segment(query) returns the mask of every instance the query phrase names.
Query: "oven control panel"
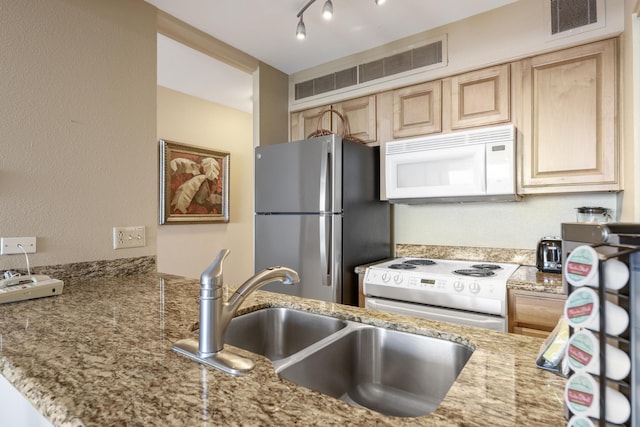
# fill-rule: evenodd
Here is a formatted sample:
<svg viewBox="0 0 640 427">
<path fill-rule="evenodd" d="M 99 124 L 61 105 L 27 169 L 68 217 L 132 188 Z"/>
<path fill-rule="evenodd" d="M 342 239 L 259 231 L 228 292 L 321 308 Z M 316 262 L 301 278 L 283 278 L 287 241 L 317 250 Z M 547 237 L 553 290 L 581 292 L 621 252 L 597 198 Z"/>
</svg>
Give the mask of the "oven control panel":
<svg viewBox="0 0 640 427">
<path fill-rule="evenodd" d="M 369 267 L 366 271 L 363 283 L 363 290 L 366 298 L 377 298 L 438 307 L 464 310 L 500 316 L 506 316 L 507 312 L 506 295 L 506 283 L 492 278 L 478 278 L 468 277 L 460 278 L 450 275 L 442 275 L 424 274 L 424 272 L 395 271 L 391 269 Z"/>
<path fill-rule="evenodd" d="M 506 291 L 506 286 L 491 278 L 479 278 L 467 277 L 461 278 L 450 276 L 426 275 L 422 273 L 407 271 L 397 271 L 382 268 L 380 269 L 370 267 L 366 270 L 364 282 L 365 287 L 389 287 L 399 289 L 405 289 L 426 292 L 444 293 L 448 294 L 463 295 L 470 297 L 475 296 L 489 298 L 503 298 Z"/>
</svg>

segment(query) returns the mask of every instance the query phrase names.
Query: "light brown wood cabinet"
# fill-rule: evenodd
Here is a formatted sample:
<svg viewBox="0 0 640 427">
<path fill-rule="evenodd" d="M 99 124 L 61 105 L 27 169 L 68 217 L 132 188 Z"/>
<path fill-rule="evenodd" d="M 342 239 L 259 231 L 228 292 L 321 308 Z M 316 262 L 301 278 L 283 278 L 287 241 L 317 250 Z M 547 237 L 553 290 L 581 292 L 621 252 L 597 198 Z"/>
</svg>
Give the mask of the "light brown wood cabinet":
<svg viewBox="0 0 640 427">
<path fill-rule="evenodd" d="M 419 136 L 481 126 L 503 123 L 511 121 L 511 64 L 503 64 L 438 80 L 413 85 L 377 94 L 384 106 L 376 108 L 376 95 L 362 97 L 291 113 L 291 140 L 303 139 L 318 128 L 318 121 L 321 112 L 329 108 L 333 108 L 348 117 L 351 133 L 365 142 L 373 143 L 384 140 Z M 342 132 L 338 117 L 327 114 L 322 117 L 321 127 L 338 133 Z M 386 114 L 392 114 L 392 133 L 382 132 L 378 129 Z M 391 108 L 386 106 L 389 99 L 392 103 Z"/>
<path fill-rule="evenodd" d="M 563 313 L 566 295 L 510 289 L 508 290 L 509 332 L 536 337 L 546 338 L 550 332 L 554 329 Z"/>
<path fill-rule="evenodd" d="M 510 121 L 510 63 L 482 69 L 451 77 L 443 80 L 443 103 L 444 119 L 448 120 L 444 128 L 455 130 L 473 127 L 503 123 Z"/>
<path fill-rule="evenodd" d="M 533 57 L 513 64 L 521 78 L 515 98 L 522 102 L 522 116 L 517 120 L 522 139 L 519 168 L 520 172 L 518 192 L 522 194 L 575 192 L 582 191 L 620 191 L 617 92 L 617 40 L 611 39 Z"/>
<path fill-rule="evenodd" d="M 293 141 L 306 139 L 308 135 L 317 130 L 320 117 L 322 112 L 331 106 L 322 106 L 291 113 L 290 119 L 291 121 L 291 129 L 290 140 Z M 323 129 L 331 129 L 331 118 L 329 114 L 325 114 L 322 119 L 320 126 Z"/>
<path fill-rule="evenodd" d="M 393 138 L 400 138 L 425 135 L 474 127 L 503 123 L 511 120 L 511 88 L 510 63 L 465 73 L 443 79 L 397 89 L 393 91 Z"/>
<path fill-rule="evenodd" d="M 334 109 L 344 116 L 349 121 L 350 134 L 366 143 L 373 143 L 377 142 L 377 120 L 376 95 L 371 95 L 341 102 L 291 113 L 291 140 L 296 140 L 305 139 L 312 133 L 318 129 L 318 123 L 322 112 L 330 108 Z M 343 131 L 341 119 L 335 114 L 327 112 L 322 117 L 320 128 L 329 130 L 340 135 Z"/>
<path fill-rule="evenodd" d="M 400 138 L 438 133 L 442 131 L 442 110 L 441 99 L 442 95 L 441 80 L 401 88 L 393 91 L 393 138 Z"/>
<path fill-rule="evenodd" d="M 370 96 L 345 101 L 333 105 L 333 108 L 347 118 L 350 129 L 350 134 L 366 143 L 372 143 L 377 142 L 377 119 L 376 98 L 375 94 Z M 341 123 L 338 117 L 334 117 L 333 124 L 333 130 L 337 133 L 342 133 Z"/>
<path fill-rule="evenodd" d="M 618 39 L 609 39 L 456 75 L 310 109 L 291 113 L 291 140 L 304 139 L 318 128 L 318 119 L 321 112 L 332 106 L 348 117 L 351 133 L 368 144 L 381 146 L 381 196 L 385 198 L 384 175 L 384 144 L 395 139 L 450 132 L 463 129 L 511 122 L 517 127 L 517 190 L 519 194 L 542 194 L 621 190 L 618 105 Z M 325 114 L 320 127 L 340 134 L 338 116 Z"/>
</svg>

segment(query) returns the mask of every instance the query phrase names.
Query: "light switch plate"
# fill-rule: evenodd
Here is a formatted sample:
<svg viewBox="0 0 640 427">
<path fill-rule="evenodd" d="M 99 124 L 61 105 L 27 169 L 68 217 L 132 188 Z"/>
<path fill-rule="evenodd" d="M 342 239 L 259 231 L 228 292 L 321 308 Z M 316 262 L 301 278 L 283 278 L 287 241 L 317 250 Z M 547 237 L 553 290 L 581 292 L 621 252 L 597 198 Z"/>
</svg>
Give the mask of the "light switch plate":
<svg viewBox="0 0 640 427">
<path fill-rule="evenodd" d="M 143 247 L 146 245 L 145 226 L 129 226 L 127 227 L 113 227 L 113 248 L 116 249 L 132 248 L 137 247 Z"/>
<path fill-rule="evenodd" d="M 15 254 L 36 253 L 36 237 L 2 237 L 0 240 L 0 255 Z M 17 245 L 21 244 L 24 251 Z"/>
</svg>

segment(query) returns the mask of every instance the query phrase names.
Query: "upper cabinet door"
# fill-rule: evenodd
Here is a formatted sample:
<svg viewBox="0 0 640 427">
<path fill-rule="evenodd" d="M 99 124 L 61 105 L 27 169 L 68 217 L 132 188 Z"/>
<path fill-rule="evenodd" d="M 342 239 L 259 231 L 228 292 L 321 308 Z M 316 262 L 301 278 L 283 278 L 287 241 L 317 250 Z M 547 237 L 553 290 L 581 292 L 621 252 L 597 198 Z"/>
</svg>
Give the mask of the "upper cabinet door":
<svg viewBox="0 0 640 427">
<path fill-rule="evenodd" d="M 305 139 L 312 133 L 320 129 L 330 131 L 339 135 L 343 135 L 343 125 L 339 116 L 332 112 L 326 111 L 332 108 L 344 116 L 349 124 L 350 135 L 355 137 L 368 144 L 377 143 L 377 124 L 376 95 L 371 95 L 340 102 L 332 105 L 326 105 L 305 110 L 291 113 L 291 141 Z"/>
<path fill-rule="evenodd" d="M 441 100 L 442 89 L 441 82 L 439 80 L 398 89 L 393 91 L 393 138 L 400 138 L 423 135 L 442 132 L 442 111 Z"/>
<path fill-rule="evenodd" d="M 502 123 L 510 121 L 510 64 L 503 65 L 487 68 L 447 78 L 443 81 L 444 87 L 443 110 L 449 113 L 451 130 Z"/>
<path fill-rule="evenodd" d="M 307 139 L 308 135 L 309 135 L 318 129 L 318 123 L 322 112 L 329 108 L 328 106 L 323 106 L 292 113 L 291 114 L 291 133 L 290 140 L 293 141 Z M 327 113 L 322 117 L 322 121 L 320 124 L 320 129 L 331 129 L 331 116 Z"/>
<path fill-rule="evenodd" d="M 615 39 L 611 39 L 543 55 L 521 61 L 522 87 L 518 97 L 523 101 L 521 125 L 522 140 L 520 193 L 550 193 L 592 191 L 620 191 L 619 168 L 617 97 L 617 43 Z"/>
<path fill-rule="evenodd" d="M 376 95 L 372 95 L 341 102 L 333 105 L 334 109 L 343 115 L 349 124 L 350 135 L 355 137 L 366 143 L 372 143 L 377 142 L 377 123 L 376 100 Z M 341 135 L 343 131 L 342 124 L 338 116 L 333 115 L 332 120 L 332 130 L 336 133 Z"/>
</svg>

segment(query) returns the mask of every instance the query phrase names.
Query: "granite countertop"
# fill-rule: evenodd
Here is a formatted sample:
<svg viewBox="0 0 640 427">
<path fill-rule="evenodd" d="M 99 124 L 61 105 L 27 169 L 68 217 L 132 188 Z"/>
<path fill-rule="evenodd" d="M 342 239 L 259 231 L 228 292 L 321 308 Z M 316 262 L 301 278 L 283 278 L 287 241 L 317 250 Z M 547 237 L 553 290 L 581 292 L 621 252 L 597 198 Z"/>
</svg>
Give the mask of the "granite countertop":
<svg viewBox="0 0 640 427">
<path fill-rule="evenodd" d="M 0 373 L 56 426 L 191 425 L 304 425 L 397 426 L 401 425 L 456 426 L 564 425 L 563 402 L 564 379 L 535 367 L 535 358 L 544 340 L 438 322 L 258 291 L 247 299 L 241 309 L 242 313 L 266 307 L 289 307 L 460 342 L 475 349 L 473 354 L 438 409 L 430 415 L 417 418 L 391 417 L 353 406 L 278 378 L 269 360 L 255 354 L 256 368 L 244 376 L 234 376 L 202 366 L 171 351 L 172 343 L 188 336 L 198 317 L 199 284 L 196 280 L 153 273 L 126 277 L 66 280 L 63 295 L 0 306 Z"/>
<path fill-rule="evenodd" d="M 507 289 L 514 289 L 557 294 L 563 294 L 562 275 L 559 273 L 550 273 L 538 271 L 536 267 L 524 266 L 520 266 L 512 275 L 507 282 Z"/>
</svg>

